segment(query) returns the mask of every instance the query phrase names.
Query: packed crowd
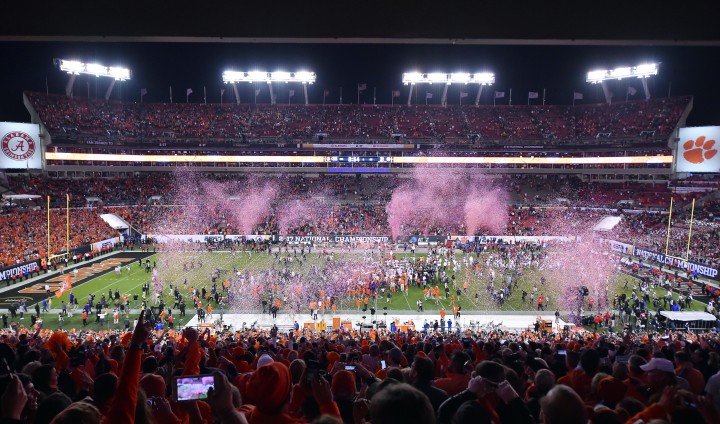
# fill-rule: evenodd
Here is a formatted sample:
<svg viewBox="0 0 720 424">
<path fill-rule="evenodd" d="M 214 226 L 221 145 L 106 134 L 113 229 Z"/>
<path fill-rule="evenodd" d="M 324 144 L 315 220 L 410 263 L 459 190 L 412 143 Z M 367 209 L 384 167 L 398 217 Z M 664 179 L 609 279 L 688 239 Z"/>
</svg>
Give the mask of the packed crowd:
<svg viewBox="0 0 720 424">
<path fill-rule="evenodd" d="M 689 253 L 693 259 L 703 264 L 717 268 L 720 264 L 720 253 L 717 248 L 720 232 L 720 222 L 694 217 L 691 234 L 689 217 L 673 217 L 668 238 L 668 216 L 663 214 L 640 213 L 642 214 L 627 214 L 618 226 L 608 236 L 617 240 L 629 243 L 655 251 L 664 253 L 667 246 L 669 255 L 684 258 L 688 252 L 688 239 L 691 235 L 691 240 Z"/>
<path fill-rule="evenodd" d="M 16 192 L 41 195 L 40 200 L 0 209 L 0 218 L 4 224 L 0 232 L 0 241 L 4 246 L 1 262 L 9 264 L 44 252 L 47 246 L 45 220 L 41 211 L 45 206 L 45 196 L 50 196 L 52 208 L 65 206 L 65 193 L 70 193 L 71 207 L 95 207 L 72 214 L 72 238 L 80 237 L 83 227 L 82 240 L 73 240 L 73 246 L 110 237 L 116 234 L 97 217 L 102 213 L 116 213 L 140 233 L 159 234 L 242 234 L 246 232 L 236 211 L 243 200 L 229 194 L 271 182 L 281 195 L 252 227 L 253 234 L 333 235 L 389 235 L 387 202 L 403 181 L 400 177 L 351 178 L 340 176 L 309 177 L 305 176 L 281 176 L 261 179 L 234 174 L 200 175 L 199 183 L 169 174 L 155 173 L 116 178 L 52 178 L 45 176 L 12 176 L 8 178 L 10 189 Z M 692 187 L 698 184 L 711 191 L 703 193 L 672 193 L 679 188 L 668 184 L 632 182 L 587 182 L 575 177 L 543 176 L 539 178 L 510 176 L 497 178 L 491 183 L 508 188 L 509 198 L 505 235 L 525 236 L 576 235 L 584 233 L 606 215 L 621 215 L 620 224 L 602 236 L 660 252 L 665 252 L 668 216 L 665 212 L 671 196 L 674 202 L 668 254 L 685 257 L 690 224 L 691 199 L 697 196 L 693 218 L 691 254 L 696 261 L 716 267 L 720 264 L 720 254 L 716 242 L 719 232 L 720 201 L 712 197 L 712 190 L 719 188 L 714 180 L 692 181 L 674 184 Z M 467 235 L 463 217 L 459 213 L 455 220 L 438 222 L 430 216 L 402 223 L 401 234 L 409 236 Z M 52 249 L 57 253 L 64 244 L 64 227 L 61 222 L 61 211 L 55 210 L 52 215 Z M 191 197 L 217 196 L 215 182 L 220 183 L 228 201 L 210 207 L 197 204 Z M 479 230 L 475 235 L 498 235 Z M 640 213 L 624 212 L 620 209 L 637 209 Z M 408 208 L 422 208 L 421 203 Z M 187 207 L 191 202 L 194 206 L 191 212 Z"/>
<path fill-rule="evenodd" d="M 325 207 L 309 210 L 307 215 L 282 227 L 278 223 L 283 221 L 283 210 L 278 210 L 255 228 L 256 234 L 329 235 L 387 235 L 390 231 L 387 222 L 387 212 L 383 205 L 376 206 L 326 205 Z M 606 210 L 585 210 L 575 207 L 551 207 L 508 207 L 508 222 L 503 235 L 520 236 L 548 236 L 563 235 L 574 236 L 586 234 L 590 228 L 604 217 L 614 213 Z M 151 206 L 142 207 L 106 208 L 108 212 L 117 213 L 137 228 L 152 234 L 242 234 L 242 228 L 220 215 L 203 217 L 203 221 L 184 218 L 183 207 Z M 614 239 L 658 252 L 665 252 L 668 215 L 655 213 L 624 213 L 619 224 L 610 231 L 599 234 L 604 238 Z M 691 253 L 694 260 L 715 267 L 720 266 L 720 252 L 717 248 L 720 222 L 695 218 L 693 226 Z M 402 227 L 403 234 L 410 236 L 433 236 L 466 235 L 465 223 L 459 218 L 454 224 L 441 224 L 429 218 L 406 223 Z M 689 232 L 688 221 L 678 219 L 672 226 L 668 254 L 684 258 Z M 478 231 L 475 235 L 498 235 L 483 231 Z"/>
<path fill-rule="evenodd" d="M 517 175 L 491 178 L 488 182 L 509 189 L 511 204 L 543 206 L 568 206 L 618 208 L 668 208 L 671 195 L 674 199 L 676 211 L 687 214 L 693 193 L 671 193 L 673 188 L 666 183 L 581 181 L 578 177 L 546 175 L 536 176 Z M 41 204 L 49 195 L 53 207 L 65 202 L 64 193 L 70 194 L 72 207 L 82 207 L 92 203 L 87 198 L 95 198 L 97 203 L 105 205 L 131 205 L 146 204 L 155 196 L 161 196 L 160 203 L 170 203 L 184 184 L 183 177 L 172 173 L 135 173 L 130 176 L 110 178 L 95 178 L 101 175 L 88 175 L 76 178 L 49 177 L 44 175 L 20 175 L 8 177 L 9 189 L 15 193 L 42 195 Z M 268 181 L 278 185 L 286 197 L 303 197 L 343 203 L 386 202 L 390 200 L 394 190 L 405 181 L 401 178 L 393 175 L 357 178 L 335 175 L 327 175 L 310 177 L 302 175 L 278 175 L 259 179 L 253 177 L 255 181 Z M 252 179 L 244 174 L 212 174 L 198 173 L 192 178 L 226 184 L 226 192 L 239 191 Z M 720 201 L 705 198 L 697 207 L 700 218 L 711 219 L 720 213 Z M 708 186 L 708 190 L 717 190 L 720 185 Z M 706 193 L 695 193 L 695 197 L 705 197 Z"/>
<path fill-rule="evenodd" d="M 665 140 L 676 126 L 689 101 L 687 97 L 665 98 L 597 105 L 557 106 L 450 106 L 326 105 L 246 105 L 224 104 L 146 104 L 107 102 L 97 99 L 71 98 L 40 93 L 27 93 L 31 103 L 54 138 L 72 140 L 82 138 L 115 143 L 177 143 L 186 141 L 198 144 L 224 143 L 228 140 L 281 139 L 310 140 L 317 134 L 325 134 L 327 138 L 335 140 L 391 139 L 394 134 L 402 134 L 411 139 L 462 140 L 515 142 L 542 141 L 553 143 L 594 140 L 602 133 L 617 139 L 635 139 L 641 142 L 646 139 L 641 133 L 650 135 L 650 139 Z"/>
<path fill-rule="evenodd" d="M 113 332 L 28 330 L 24 328 L 3 329 L 0 339 L 0 354 L 4 367 L 0 383 L 2 422 L 35 424 L 102 423 L 324 423 L 343 424 L 448 423 L 568 424 L 605 423 L 720 423 L 720 341 L 714 333 L 650 332 L 612 334 L 534 331 L 445 333 L 412 331 L 402 332 L 344 330 L 329 332 L 272 329 L 231 331 L 215 330 L 152 331 L 142 313 L 132 333 Z"/>
<path fill-rule="evenodd" d="M 29 210 L 0 215 L 0 267 L 31 260 L 36 260 L 48 257 L 48 245 L 47 212 L 43 210 Z M 70 224 L 70 249 L 115 237 L 119 234 L 109 227 L 107 223 L 101 219 L 95 208 L 90 209 L 72 209 Z M 66 210 L 52 209 L 50 215 L 50 252 L 55 253 L 65 252 L 67 248 L 66 217 Z"/>
<path fill-rule="evenodd" d="M 386 211 L 380 207 L 355 207 L 346 205 L 327 207 L 312 211 L 306 216 L 281 229 L 279 223 L 283 218 L 283 211 L 278 211 L 254 228 L 254 233 L 261 234 L 324 235 L 384 235 L 389 233 Z M 104 212 L 118 214 L 140 232 L 151 234 L 243 234 L 240 226 L 221 216 L 206 216 L 201 220 L 190 220 L 185 215 L 184 206 L 135 206 L 131 207 L 105 207 Z M 601 211 L 583 211 L 576 209 L 510 208 L 505 234 L 519 236 L 579 235 L 585 233 L 589 222 L 596 222 L 608 213 Z M 667 216 L 656 214 L 626 214 L 617 229 L 602 235 L 606 238 L 612 238 L 656 251 L 664 252 Z M 719 227 L 715 222 L 696 221 L 693 233 L 692 254 L 694 259 L 711 266 L 717 266 L 718 255 L 716 243 Z M 408 235 L 432 235 L 465 234 L 464 224 L 460 221 L 451 226 L 438 224 L 427 219 L 404 225 L 403 230 Z M 98 240 L 113 237 L 113 232 L 90 209 L 81 213 L 96 218 L 85 222 L 86 228 L 94 228 L 92 235 L 83 237 L 83 242 L 88 243 L 98 236 Z M 671 229 L 669 253 L 675 256 L 684 256 L 689 228 L 680 224 Z M 25 214 L 1 216 L 6 222 L 24 222 L 23 231 L 34 225 L 24 219 Z M 8 250 L 8 257 L 19 252 L 27 252 L 23 257 L 34 254 L 32 250 L 17 250 L 17 238 L 5 235 L 2 240 L 14 240 L 13 248 Z M 64 233 L 52 234 L 55 249 L 63 245 Z M 34 231 L 28 231 L 32 238 L 19 243 L 23 246 L 31 246 L 36 237 Z M 17 231 L 19 227 L 7 226 L 6 231 Z M 47 232 L 38 230 L 42 239 Z M 77 230 L 79 224 L 74 224 L 73 231 Z M 478 235 L 495 235 L 479 232 Z M 61 224 L 61 218 L 54 217 Z"/>
<path fill-rule="evenodd" d="M 85 207 L 96 203 L 93 199 L 97 199 L 97 203 L 109 205 L 131 205 L 147 203 L 150 197 L 161 194 L 166 193 L 171 184 L 171 175 L 165 174 L 138 174 L 120 178 L 98 178 L 94 175 L 86 178 L 50 178 L 42 174 L 13 176 L 8 178 L 9 189 L 16 193 L 42 195 L 39 204 L 43 204 L 48 195 L 51 199 L 51 207 L 66 206 L 65 194 L 70 194 L 70 207 Z"/>
<path fill-rule="evenodd" d="M 70 194 L 70 207 L 84 207 L 94 205 L 121 205 L 166 204 L 174 199 L 176 192 L 182 188 L 177 175 L 170 173 L 136 173 L 123 177 L 102 177 L 94 172 L 75 178 L 49 177 L 43 174 L 7 176 L 8 189 L 14 193 L 40 195 L 40 199 L 19 204 L 18 206 L 34 206 L 45 205 L 48 195 L 51 199 L 51 207 L 65 206 L 65 194 Z M 396 178 L 370 177 L 361 180 L 340 176 L 327 176 L 311 178 L 300 175 L 278 175 L 268 179 L 279 185 L 286 196 L 321 197 L 339 201 L 389 200 L 393 189 L 400 181 Z M 214 182 L 229 183 L 228 190 L 241 189 L 249 180 L 248 176 L 243 174 L 211 174 L 197 173 L 196 178 Z M 5 206 L 0 211 L 4 212 Z"/>
</svg>

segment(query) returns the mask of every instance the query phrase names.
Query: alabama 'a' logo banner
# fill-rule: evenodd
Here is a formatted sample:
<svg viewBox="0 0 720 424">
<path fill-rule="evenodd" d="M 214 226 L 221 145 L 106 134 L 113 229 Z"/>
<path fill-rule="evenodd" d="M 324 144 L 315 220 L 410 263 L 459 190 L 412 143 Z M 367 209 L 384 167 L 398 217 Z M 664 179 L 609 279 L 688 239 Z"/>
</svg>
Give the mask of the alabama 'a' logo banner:
<svg viewBox="0 0 720 424">
<path fill-rule="evenodd" d="M 11 131 L 4 135 L 0 141 L 2 153 L 11 160 L 22 161 L 32 158 L 36 150 L 36 142 L 31 136 L 24 132 L 20 131 Z"/>
</svg>

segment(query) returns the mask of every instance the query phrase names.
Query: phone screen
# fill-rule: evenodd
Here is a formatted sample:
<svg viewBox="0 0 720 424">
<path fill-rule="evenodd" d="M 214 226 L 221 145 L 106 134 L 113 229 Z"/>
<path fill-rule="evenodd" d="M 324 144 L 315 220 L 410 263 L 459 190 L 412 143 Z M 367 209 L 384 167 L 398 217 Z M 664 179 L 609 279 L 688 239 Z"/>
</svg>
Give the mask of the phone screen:
<svg viewBox="0 0 720 424">
<path fill-rule="evenodd" d="M 385 369 L 387 367 L 386 362 L 385 360 L 381 360 L 381 365 L 382 369 Z"/>
<path fill-rule="evenodd" d="M 344 370 L 353 371 L 355 370 L 355 366 L 351 365 L 346 365 Z"/>
<path fill-rule="evenodd" d="M 211 375 L 200 375 L 196 376 L 191 376 L 175 377 L 175 395 L 178 402 L 182 401 L 203 400 L 208 398 L 208 392 L 210 388 L 214 388 L 214 377 Z"/>
<path fill-rule="evenodd" d="M 567 351 L 565 350 L 559 350 L 558 353 L 558 355 L 565 356 L 567 355 Z"/>
</svg>

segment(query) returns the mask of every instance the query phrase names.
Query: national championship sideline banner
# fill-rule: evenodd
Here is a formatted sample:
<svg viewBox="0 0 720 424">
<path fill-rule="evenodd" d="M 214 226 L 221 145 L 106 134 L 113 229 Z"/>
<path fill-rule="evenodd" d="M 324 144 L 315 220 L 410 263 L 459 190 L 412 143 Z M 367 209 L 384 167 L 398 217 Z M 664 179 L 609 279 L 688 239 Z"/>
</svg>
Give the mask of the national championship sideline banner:
<svg viewBox="0 0 720 424">
<path fill-rule="evenodd" d="M 270 235 L 196 235 L 177 235 L 159 234 L 155 235 L 149 234 L 145 238 L 152 238 L 161 243 L 170 241 L 195 242 L 206 242 L 215 243 L 224 240 L 247 240 L 295 243 L 372 243 L 380 242 L 387 243 L 391 241 L 390 236 L 360 235 L 345 235 L 323 236 L 291 235 L 282 236 Z"/>
<path fill-rule="evenodd" d="M 646 260 L 650 260 L 671 266 L 671 267 L 693 272 L 697 271 L 698 274 L 705 277 L 716 279 L 718 275 L 718 269 L 697 263 L 666 255 L 656 252 L 634 247 L 633 252 L 633 256 L 639 257 Z"/>
<path fill-rule="evenodd" d="M 684 270 L 690 272 L 696 272 L 700 275 L 708 278 L 717 279 L 719 273 L 718 269 L 705 265 L 690 261 L 686 261 L 680 258 L 666 255 L 661 253 L 640 248 L 630 244 L 624 243 L 609 239 L 602 239 L 602 243 L 608 243 L 613 251 L 627 256 L 640 258 L 641 260 L 657 262 L 671 267 L 677 269 Z"/>
<path fill-rule="evenodd" d="M 34 260 L 6 267 L 0 269 L 0 282 L 12 279 L 13 276 L 22 276 L 25 272 L 29 273 L 29 274 L 40 270 L 39 264 L 40 260 Z"/>
</svg>

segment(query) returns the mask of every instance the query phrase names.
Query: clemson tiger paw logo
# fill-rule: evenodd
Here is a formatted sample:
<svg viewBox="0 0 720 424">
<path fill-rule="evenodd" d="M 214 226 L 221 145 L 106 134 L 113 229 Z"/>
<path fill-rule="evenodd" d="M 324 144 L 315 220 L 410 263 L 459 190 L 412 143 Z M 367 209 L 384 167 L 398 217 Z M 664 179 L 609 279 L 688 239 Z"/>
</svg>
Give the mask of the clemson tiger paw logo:
<svg viewBox="0 0 720 424">
<path fill-rule="evenodd" d="M 683 157 L 689 162 L 695 164 L 699 164 L 711 159 L 718 153 L 718 150 L 713 148 L 715 144 L 715 140 L 706 140 L 705 136 L 700 136 L 695 140 L 688 140 L 683 145 Z"/>
</svg>

